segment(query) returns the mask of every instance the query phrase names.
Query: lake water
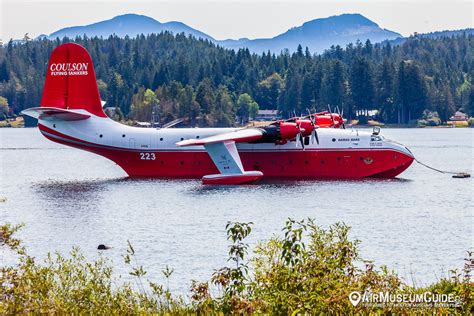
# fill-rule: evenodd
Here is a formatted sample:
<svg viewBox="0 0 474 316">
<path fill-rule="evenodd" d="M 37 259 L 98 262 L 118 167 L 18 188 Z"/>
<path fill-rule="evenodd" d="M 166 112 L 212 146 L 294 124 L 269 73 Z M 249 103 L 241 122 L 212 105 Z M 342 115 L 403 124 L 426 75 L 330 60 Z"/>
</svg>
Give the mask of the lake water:
<svg viewBox="0 0 474 316">
<path fill-rule="evenodd" d="M 123 171 L 113 163 L 99 156 L 53 143 L 42 137 L 37 129 L 0 129 L 1 186 L 0 197 L 6 197 L 7 201 L 0 204 L 0 222 L 25 223 L 25 227 L 19 235 L 25 242 L 30 253 L 42 259 L 48 251 L 68 252 L 73 246 L 79 246 L 89 259 L 93 259 L 100 255 L 110 258 L 117 273 L 126 275 L 128 271 L 121 257 L 125 252 L 127 239 L 134 245 L 138 259 L 152 280 L 164 282 L 160 271 L 167 265 L 175 269 L 170 281 L 170 287 L 182 293 L 186 292 L 192 279 L 208 280 L 214 270 L 225 265 L 228 245 L 225 234 L 225 226 L 228 221 L 251 221 L 255 223 L 249 242 L 253 245 L 280 233 L 285 221 L 289 217 L 300 219 L 311 217 L 325 227 L 340 220 L 352 226 L 352 237 L 361 239 L 361 257 L 374 261 L 377 266 L 384 264 L 395 270 L 411 284 L 413 277 L 419 285 L 434 282 L 453 268 L 462 268 L 465 251 L 473 248 L 473 184 L 474 178 L 458 179 L 429 170 L 415 163 L 397 179 L 386 180 L 285 182 L 233 187 L 202 187 L 200 180 L 129 180 Z M 474 150 L 473 129 L 383 129 L 382 134 L 402 143 L 412 150 L 419 160 L 441 169 L 473 172 Z M 100 254 L 96 249 L 101 242 L 114 248 Z M 0 252 L 2 265 L 12 260 L 8 253 Z"/>
</svg>

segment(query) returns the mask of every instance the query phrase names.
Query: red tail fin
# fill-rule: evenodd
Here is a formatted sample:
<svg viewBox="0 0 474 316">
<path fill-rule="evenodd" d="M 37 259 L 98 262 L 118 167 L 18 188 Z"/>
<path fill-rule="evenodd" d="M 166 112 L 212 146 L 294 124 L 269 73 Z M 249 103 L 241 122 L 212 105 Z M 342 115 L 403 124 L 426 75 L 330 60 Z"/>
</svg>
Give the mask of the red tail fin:
<svg viewBox="0 0 474 316">
<path fill-rule="evenodd" d="M 92 61 L 90 56 L 84 47 L 74 43 L 66 43 L 56 48 L 52 53 L 49 61 L 45 84 L 41 102 L 41 107 L 53 107 L 65 109 L 84 109 L 91 113 L 100 117 L 106 117 L 102 107 L 101 101 L 96 81 L 95 73 Z"/>
</svg>

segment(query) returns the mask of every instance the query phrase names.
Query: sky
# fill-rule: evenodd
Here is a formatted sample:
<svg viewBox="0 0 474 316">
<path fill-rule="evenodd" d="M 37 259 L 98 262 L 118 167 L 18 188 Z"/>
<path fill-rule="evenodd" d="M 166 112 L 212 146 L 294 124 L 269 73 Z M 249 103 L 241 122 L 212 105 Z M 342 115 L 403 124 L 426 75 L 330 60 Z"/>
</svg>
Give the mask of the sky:
<svg viewBox="0 0 474 316">
<path fill-rule="evenodd" d="M 415 1 L 373 0 L 327 0 L 323 1 L 317 0 L 278 0 L 222 0 L 218 1 L 162 0 L 47 0 L 0 0 L 0 38 L 5 42 L 12 38 L 23 38 L 26 32 L 32 38 L 42 34 L 49 34 L 62 28 L 70 26 L 84 25 L 108 19 L 121 14 L 132 13 L 147 15 L 161 22 L 180 21 L 217 39 L 260 38 L 272 37 L 310 20 L 345 13 L 359 13 L 375 22 L 380 26 L 407 36 L 415 32 L 422 33 L 444 30 L 473 28 L 474 5 L 472 0 L 419 0 Z"/>
</svg>

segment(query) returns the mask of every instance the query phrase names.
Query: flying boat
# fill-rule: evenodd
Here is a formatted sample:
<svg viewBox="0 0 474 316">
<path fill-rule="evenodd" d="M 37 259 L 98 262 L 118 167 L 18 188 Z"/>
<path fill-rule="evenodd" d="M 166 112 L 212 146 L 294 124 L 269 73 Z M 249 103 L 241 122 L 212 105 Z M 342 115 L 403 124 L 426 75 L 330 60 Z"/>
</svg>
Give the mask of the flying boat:
<svg viewBox="0 0 474 316">
<path fill-rule="evenodd" d="M 381 135 L 377 127 L 371 132 L 345 128 L 345 121 L 342 114 L 328 111 L 298 116 L 285 120 L 277 120 L 265 126 L 236 128 L 141 128 L 124 125 L 109 118 L 104 112 L 91 57 L 84 47 L 74 43 L 65 43 L 55 48 L 50 57 L 40 106 L 26 109 L 21 113 L 37 119 L 40 132 L 48 139 L 54 142 L 95 153 L 113 161 L 131 177 L 192 178 L 201 178 L 203 184 L 223 184 L 227 185 L 250 183 L 265 178 L 321 179 L 392 178 L 403 172 L 412 164 L 414 157 L 408 148 Z"/>
</svg>

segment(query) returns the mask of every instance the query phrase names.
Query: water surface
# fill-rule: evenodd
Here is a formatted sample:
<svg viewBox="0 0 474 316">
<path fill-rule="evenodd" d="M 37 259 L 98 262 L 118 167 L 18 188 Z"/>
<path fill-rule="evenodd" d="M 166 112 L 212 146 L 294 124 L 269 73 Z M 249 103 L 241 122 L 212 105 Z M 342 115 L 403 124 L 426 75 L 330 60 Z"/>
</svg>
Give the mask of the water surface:
<svg viewBox="0 0 474 316">
<path fill-rule="evenodd" d="M 419 285 L 434 282 L 452 268 L 462 268 L 465 251 L 473 248 L 473 179 L 455 179 L 414 164 L 397 179 L 350 181 L 284 181 L 247 186 L 225 187 L 203 187 L 199 180 L 130 180 L 118 166 L 102 157 L 53 143 L 42 137 L 37 129 L 0 129 L 0 197 L 6 197 L 8 202 L 0 203 L 0 222 L 25 223 L 25 227 L 20 234 L 31 254 L 43 258 L 48 251 L 68 252 L 73 246 L 79 246 L 89 259 L 98 257 L 97 245 L 101 243 L 114 247 L 102 254 L 112 260 L 117 273 L 126 274 L 128 270 L 122 262 L 121 255 L 125 253 L 126 241 L 130 239 L 136 250 L 138 259 L 153 280 L 164 281 L 160 271 L 167 265 L 175 269 L 170 282 L 171 288 L 185 293 L 192 279 L 207 280 L 214 270 L 226 265 L 227 243 L 225 236 L 225 224 L 229 221 L 251 221 L 255 223 L 249 242 L 253 245 L 278 233 L 288 217 L 299 219 L 311 217 L 324 227 L 341 220 L 352 227 L 352 237 L 360 239 L 362 256 L 380 265 L 384 264 L 394 269 L 410 283 L 413 277 Z M 383 134 L 408 146 L 421 161 L 442 169 L 473 172 L 474 140 L 472 129 L 384 129 Z M 0 251 L 2 264 L 9 262 L 9 255 Z"/>
</svg>

